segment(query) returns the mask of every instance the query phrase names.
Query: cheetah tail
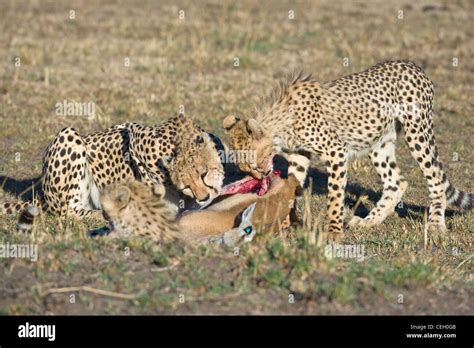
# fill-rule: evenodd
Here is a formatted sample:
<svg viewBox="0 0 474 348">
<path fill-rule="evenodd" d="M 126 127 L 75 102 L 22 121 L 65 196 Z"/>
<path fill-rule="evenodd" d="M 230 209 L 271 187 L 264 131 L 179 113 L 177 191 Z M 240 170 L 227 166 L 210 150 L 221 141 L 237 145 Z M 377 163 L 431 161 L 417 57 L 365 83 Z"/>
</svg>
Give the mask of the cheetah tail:
<svg viewBox="0 0 474 348">
<path fill-rule="evenodd" d="M 14 187 L 20 185 L 19 187 L 21 187 L 25 181 L 31 182 L 31 186 L 19 193 L 14 193 L 17 197 L 16 202 L 10 202 L 0 201 L 0 215 L 10 215 L 18 213 L 23 211 L 30 206 L 35 206 L 40 208 L 43 203 L 43 194 L 41 188 L 42 179 L 41 177 L 24 180 L 19 180 L 12 178 L 4 176 L 0 176 L 0 186 L 6 191 L 10 191 L 5 187 L 10 186 Z M 27 195 L 28 198 L 32 196 L 34 199 L 22 199 L 23 195 Z M 39 189 L 35 188 L 39 185 Z"/>
<path fill-rule="evenodd" d="M 24 201 L 19 201 L 15 203 L 4 202 L 0 203 L 0 213 L 3 215 L 9 215 L 18 213 L 23 211 L 29 207 L 30 206 L 35 206 L 35 203 L 31 200 L 26 200 Z"/>
<path fill-rule="evenodd" d="M 40 214 L 40 209 L 35 206 L 31 205 L 24 210 L 23 210 L 19 217 L 17 224 L 17 229 L 24 232 L 28 232 L 28 231 L 32 230 L 35 221 Z"/>
<path fill-rule="evenodd" d="M 446 191 L 447 204 L 455 206 L 465 210 L 474 211 L 474 194 L 464 192 L 457 189 L 450 183 L 449 179 L 445 175 L 444 182 Z"/>
<path fill-rule="evenodd" d="M 17 229 L 21 231 L 29 231 L 32 229 L 34 222 L 36 218 L 40 213 L 40 206 L 32 201 L 22 201 L 15 203 L 0 203 L 0 210 L 2 214 L 7 215 L 18 213 L 20 214 L 17 224 Z"/>
<path fill-rule="evenodd" d="M 19 231 L 27 232 L 32 230 L 35 221 L 40 214 L 42 209 L 46 208 L 42 206 L 36 202 L 36 203 L 31 200 L 27 201 L 22 201 L 15 203 L 0 203 L 0 210 L 3 214 L 8 215 L 18 213 L 20 213 L 16 226 Z"/>
</svg>

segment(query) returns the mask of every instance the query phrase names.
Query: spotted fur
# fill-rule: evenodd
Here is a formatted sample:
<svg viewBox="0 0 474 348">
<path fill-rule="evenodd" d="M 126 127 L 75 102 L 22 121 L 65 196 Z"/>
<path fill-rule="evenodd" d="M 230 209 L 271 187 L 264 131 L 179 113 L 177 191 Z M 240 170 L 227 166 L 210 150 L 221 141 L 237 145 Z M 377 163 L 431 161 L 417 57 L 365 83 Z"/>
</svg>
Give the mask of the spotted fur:
<svg viewBox="0 0 474 348">
<path fill-rule="evenodd" d="M 112 127 L 106 130 L 83 137 L 73 128 L 63 128 L 47 148 L 43 159 L 42 182 L 42 208 L 54 214 L 80 217 L 101 216 L 100 192 L 107 185 L 136 178 L 149 186 L 160 183 L 168 187 L 167 192 L 177 191 L 169 197 L 177 198 L 182 193 L 202 204 L 215 197 L 221 189 L 224 173 L 216 145 L 211 139 L 211 135 L 205 132 L 190 119 L 180 115 L 170 119 L 155 127 L 149 127 L 134 123 L 128 123 Z M 7 214 L 23 210 L 33 202 L 20 202 L 16 204 L 2 203 L 2 212 Z M 184 185 L 179 174 L 188 173 L 189 179 Z M 185 162 L 179 157 L 193 158 Z M 195 168 L 194 163 L 199 163 L 199 169 Z"/>
<path fill-rule="evenodd" d="M 447 178 L 438 154 L 432 123 L 433 85 L 422 69 L 410 61 L 391 61 L 378 64 L 364 71 L 325 83 L 320 83 L 308 75 L 298 74 L 279 86 L 274 94 L 253 118 L 245 119 L 229 116 L 224 119 L 223 126 L 229 137 L 231 146 L 236 150 L 256 150 L 257 160 L 252 164 L 239 165 L 241 169 L 257 177 L 269 170 L 268 163 L 273 151 L 285 155 L 289 160 L 291 169 L 303 183 L 309 164 L 308 153 L 318 154 L 325 163 L 328 174 L 328 202 L 329 232 L 337 235 L 343 231 L 344 209 L 344 193 L 346 185 L 348 164 L 352 157 L 368 154 L 383 183 L 383 194 L 375 208 L 365 218 L 355 217 L 349 222 L 350 226 L 372 226 L 382 223 L 386 217 L 392 213 L 407 187 L 407 182 L 401 174 L 395 156 L 396 129 L 401 128 L 411 153 L 418 163 L 428 184 L 430 201 L 428 229 L 445 231 L 445 210 L 448 203 L 473 211 L 473 195 L 456 190 Z"/>
</svg>

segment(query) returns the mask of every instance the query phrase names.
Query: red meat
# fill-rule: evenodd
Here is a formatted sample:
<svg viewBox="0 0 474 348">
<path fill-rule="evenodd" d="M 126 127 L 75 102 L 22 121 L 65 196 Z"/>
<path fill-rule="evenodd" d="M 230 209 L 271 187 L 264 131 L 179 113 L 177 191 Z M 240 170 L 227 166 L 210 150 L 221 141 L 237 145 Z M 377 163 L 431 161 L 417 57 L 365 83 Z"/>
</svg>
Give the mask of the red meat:
<svg viewBox="0 0 474 348">
<path fill-rule="evenodd" d="M 254 178 L 250 176 L 248 176 L 238 181 L 228 185 L 226 185 L 221 193 L 221 195 L 240 193 L 256 193 L 260 196 L 264 195 L 268 190 L 270 186 L 273 176 L 280 176 L 281 172 L 279 170 L 275 170 L 272 175 L 266 177 L 260 180 Z"/>
</svg>

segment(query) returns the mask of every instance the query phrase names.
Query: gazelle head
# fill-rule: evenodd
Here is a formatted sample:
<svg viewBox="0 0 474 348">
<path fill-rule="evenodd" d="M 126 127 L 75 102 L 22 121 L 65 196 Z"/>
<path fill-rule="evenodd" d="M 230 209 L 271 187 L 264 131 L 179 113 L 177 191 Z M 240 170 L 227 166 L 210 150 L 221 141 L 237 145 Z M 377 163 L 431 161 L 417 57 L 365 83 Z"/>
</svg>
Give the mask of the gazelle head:
<svg viewBox="0 0 474 348">
<path fill-rule="evenodd" d="M 255 229 L 252 223 L 251 219 L 257 203 L 253 203 L 242 212 L 241 222 L 238 227 L 232 229 L 224 233 L 222 240 L 223 244 L 227 246 L 236 246 L 245 243 L 250 242 L 254 237 L 256 233 Z"/>
</svg>

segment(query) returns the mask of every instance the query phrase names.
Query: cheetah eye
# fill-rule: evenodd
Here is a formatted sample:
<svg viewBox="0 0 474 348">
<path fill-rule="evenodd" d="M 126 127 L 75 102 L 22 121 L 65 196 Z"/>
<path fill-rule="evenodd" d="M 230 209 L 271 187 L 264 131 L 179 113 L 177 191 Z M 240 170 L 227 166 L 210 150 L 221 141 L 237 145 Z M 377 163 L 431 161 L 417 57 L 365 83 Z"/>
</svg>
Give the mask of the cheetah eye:
<svg viewBox="0 0 474 348">
<path fill-rule="evenodd" d="M 253 229 L 252 228 L 251 226 L 248 226 L 243 229 L 244 231 L 247 235 L 251 233 Z"/>
</svg>

